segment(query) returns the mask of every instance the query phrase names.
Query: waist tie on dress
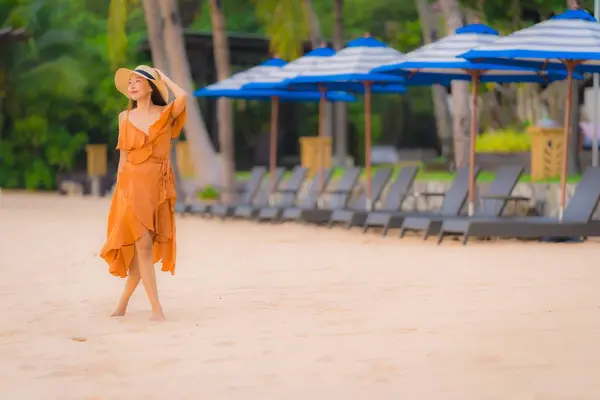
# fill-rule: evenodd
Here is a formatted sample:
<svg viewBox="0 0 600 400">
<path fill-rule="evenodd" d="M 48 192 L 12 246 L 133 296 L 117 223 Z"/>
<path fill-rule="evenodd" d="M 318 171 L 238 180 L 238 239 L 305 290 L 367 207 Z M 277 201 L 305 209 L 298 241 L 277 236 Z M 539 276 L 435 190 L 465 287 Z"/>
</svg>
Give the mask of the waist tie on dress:
<svg viewBox="0 0 600 400">
<path fill-rule="evenodd" d="M 160 204 L 161 203 L 169 199 L 174 199 L 170 204 L 170 208 L 174 209 L 176 195 L 174 175 L 171 163 L 169 159 L 160 159 L 151 157 L 147 161 L 160 164 L 160 169 L 161 181 L 159 191 Z"/>
</svg>

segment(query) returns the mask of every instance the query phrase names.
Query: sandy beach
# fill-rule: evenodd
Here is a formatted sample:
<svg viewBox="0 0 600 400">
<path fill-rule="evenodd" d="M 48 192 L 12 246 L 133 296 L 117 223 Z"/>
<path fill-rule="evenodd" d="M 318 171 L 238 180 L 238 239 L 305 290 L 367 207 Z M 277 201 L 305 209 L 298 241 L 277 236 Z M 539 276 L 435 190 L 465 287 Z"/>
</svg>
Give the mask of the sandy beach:
<svg viewBox="0 0 600 400">
<path fill-rule="evenodd" d="M 69 198 L 53 195 L 4 193 L 0 210 L 0 399 L 347 399 L 512 399 L 597 399 L 600 395 L 600 286 L 599 243 L 553 244 L 511 242 L 486 243 L 474 241 L 465 248 L 449 240 L 442 246 L 415 238 L 380 237 L 374 234 L 296 225 L 259 225 L 249 222 L 206 220 L 194 217 L 178 218 L 178 260 L 176 276 L 158 272 L 159 288 L 168 322 L 152 323 L 143 287 L 136 292 L 126 318 L 109 318 L 125 282 L 108 274 L 105 262 L 96 255 L 104 242 L 109 199 Z"/>
</svg>

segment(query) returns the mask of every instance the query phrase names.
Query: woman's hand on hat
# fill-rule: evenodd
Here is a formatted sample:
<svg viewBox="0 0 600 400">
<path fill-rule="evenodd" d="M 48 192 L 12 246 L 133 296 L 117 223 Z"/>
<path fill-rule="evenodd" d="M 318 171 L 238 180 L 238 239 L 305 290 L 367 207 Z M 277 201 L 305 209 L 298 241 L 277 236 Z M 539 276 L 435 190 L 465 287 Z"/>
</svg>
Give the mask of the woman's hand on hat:
<svg viewBox="0 0 600 400">
<path fill-rule="evenodd" d="M 158 74 L 162 81 L 163 80 L 169 79 L 168 78 L 162 71 L 157 68 L 154 68 L 155 70 Z"/>
</svg>

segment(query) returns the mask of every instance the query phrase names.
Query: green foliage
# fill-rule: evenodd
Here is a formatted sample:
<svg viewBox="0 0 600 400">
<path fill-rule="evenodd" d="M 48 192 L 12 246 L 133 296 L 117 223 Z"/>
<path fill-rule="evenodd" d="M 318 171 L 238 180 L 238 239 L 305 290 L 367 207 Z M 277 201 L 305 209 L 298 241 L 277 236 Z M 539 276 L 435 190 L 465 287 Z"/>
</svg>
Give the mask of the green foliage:
<svg viewBox="0 0 600 400">
<path fill-rule="evenodd" d="M 520 152 L 528 152 L 531 148 L 531 137 L 522 131 L 511 129 L 502 129 L 504 130 L 492 131 L 478 136 L 476 143 L 476 152 L 484 153 L 493 152 L 505 153 Z"/>
<path fill-rule="evenodd" d="M 54 189 L 56 173 L 85 168 L 84 143 L 107 143 L 115 145 L 117 132 L 116 116 L 126 102 L 114 88 L 111 59 L 114 55 L 107 51 L 109 41 L 107 25 L 109 11 L 108 2 L 57 0 L 0 0 L 0 26 L 26 27 L 30 40 L 3 49 L 3 55 L 0 59 L 0 186 L 13 188 Z M 135 31 L 120 51 L 125 51 L 120 63 L 126 59 L 135 65 L 136 43 L 145 33 L 142 9 L 138 8 L 127 14 L 125 22 Z"/>
<path fill-rule="evenodd" d="M 200 191 L 198 195 L 200 200 L 215 200 L 219 198 L 219 191 L 215 188 L 211 186 L 207 186 L 201 191 Z"/>
<path fill-rule="evenodd" d="M 487 22 L 492 25 L 504 34 L 532 25 L 534 22 L 533 18 L 536 13 L 543 19 L 547 19 L 552 13 L 561 13 L 566 10 L 567 0 L 534 0 L 524 1 L 514 0 L 510 1 L 502 0 L 458 0 L 462 5 L 468 8 L 479 11 L 485 18 Z M 593 12 L 593 0 L 581 0 L 581 7 Z"/>
<path fill-rule="evenodd" d="M 308 16 L 301 0 L 255 0 L 256 12 L 259 20 L 264 24 L 266 33 L 270 40 L 270 47 L 272 52 L 280 57 L 290 61 L 297 58 L 302 55 L 302 42 L 308 38 L 309 31 L 308 28 Z"/>
<path fill-rule="evenodd" d="M 110 0 L 109 9 L 109 13 L 107 25 L 108 29 L 107 36 L 108 34 L 108 55 L 112 68 L 114 69 L 123 64 L 127 47 L 126 18 L 127 20 L 127 7 L 126 0 Z"/>
</svg>

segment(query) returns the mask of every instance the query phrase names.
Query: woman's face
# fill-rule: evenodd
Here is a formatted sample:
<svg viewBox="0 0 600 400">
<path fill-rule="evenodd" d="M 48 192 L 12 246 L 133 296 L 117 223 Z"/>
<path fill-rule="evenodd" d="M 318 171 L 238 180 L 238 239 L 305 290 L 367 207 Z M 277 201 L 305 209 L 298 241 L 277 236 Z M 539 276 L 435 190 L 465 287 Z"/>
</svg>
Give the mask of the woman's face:
<svg viewBox="0 0 600 400">
<path fill-rule="evenodd" d="M 152 90 L 149 83 L 147 79 L 143 78 L 138 75 L 134 73 L 130 76 L 128 84 L 128 93 L 131 100 L 137 101 L 151 95 Z"/>
</svg>

